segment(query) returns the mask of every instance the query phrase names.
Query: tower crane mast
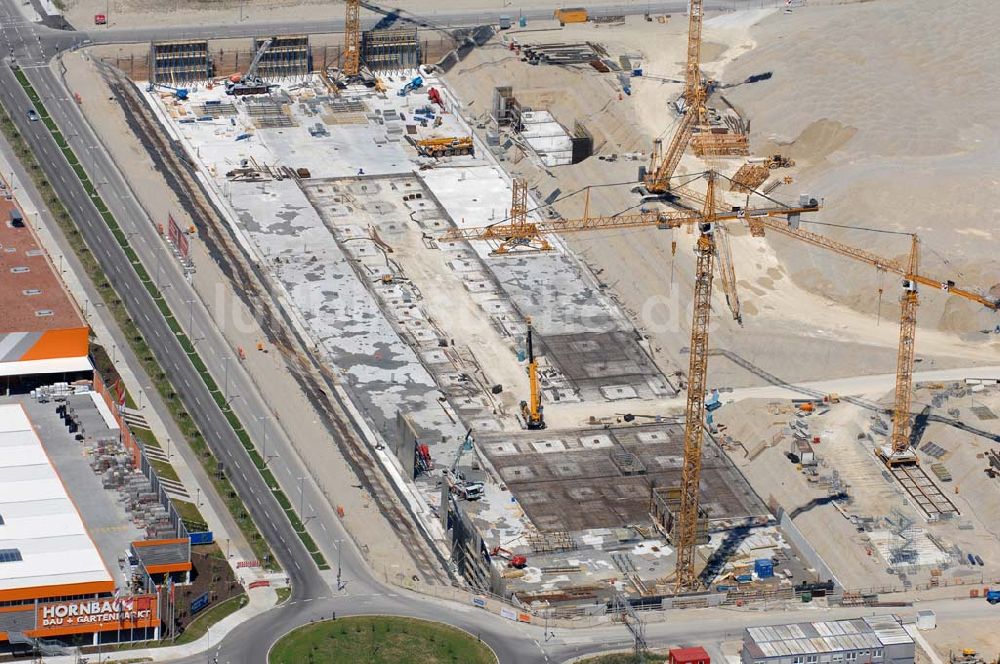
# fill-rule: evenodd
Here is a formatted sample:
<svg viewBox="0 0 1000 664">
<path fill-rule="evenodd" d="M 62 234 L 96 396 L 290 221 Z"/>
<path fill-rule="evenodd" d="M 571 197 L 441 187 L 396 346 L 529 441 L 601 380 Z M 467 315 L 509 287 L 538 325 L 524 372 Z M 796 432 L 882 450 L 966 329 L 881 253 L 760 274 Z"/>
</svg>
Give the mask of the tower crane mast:
<svg viewBox="0 0 1000 664">
<path fill-rule="evenodd" d="M 346 7 L 344 48 L 342 72 L 347 78 L 357 78 L 360 74 L 360 52 L 361 42 L 360 15 L 361 0 L 345 0 Z"/>
<path fill-rule="evenodd" d="M 670 190 L 670 180 L 697 126 L 705 124 L 707 119 L 707 90 L 701 76 L 700 63 L 703 20 L 703 0 L 690 0 L 686 69 L 685 70 L 684 113 L 664 154 L 661 140 L 655 141 L 648 170 L 642 179 L 647 191 L 656 194 L 664 194 Z"/>
<path fill-rule="evenodd" d="M 911 449 L 910 436 L 912 425 L 910 414 L 915 356 L 916 315 L 918 304 L 918 295 L 916 282 L 910 277 L 917 274 L 918 260 L 918 236 L 913 235 L 907 271 L 907 275 L 903 280 L 903 288 L 900 299 L 900 333 L 897 354 L 897 363 L 893 425 L 890 441 L 891 451 L 882 450 L 881 455 L 885 461 L 891 465 L 901 463 L 916 462 L 917 458 Z"/>
<path fill-rule="evenodd" d="M 714 175 L 710 174 L 706 206 L 704 212 L 706 220 L 699 225 L 700 232 L 696 245 L 696 272 L 695 276 L 684 437 L 684 453 L 680 493 L 680 506 L 671 540 L 676 550 L 675 589 L 678 593 L 694 589 L 698 582 L 695 556 L 697 551 L 702 453 L 704 435 L 705 395 L 707 379 L 709 329 L 713 275 L 713 260 L 716 254 L 713 224 L 710 220 L 714 214 Z"/>
</svg>

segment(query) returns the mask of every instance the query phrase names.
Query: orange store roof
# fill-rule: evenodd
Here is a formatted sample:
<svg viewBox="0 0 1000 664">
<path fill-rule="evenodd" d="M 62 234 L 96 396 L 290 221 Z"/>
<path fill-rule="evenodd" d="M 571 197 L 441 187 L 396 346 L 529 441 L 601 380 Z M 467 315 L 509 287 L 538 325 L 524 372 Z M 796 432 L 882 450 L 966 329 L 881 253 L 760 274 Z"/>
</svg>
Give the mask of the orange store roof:
<svg viewBox="0 0 1000 664">
<path fill-rule="evenodd" d="M 64 288 L 56 269 L 48 260 L 26 216 L 24 227 L 15 227 L 11 222 L 10 211 L 17 209 L 13 202 L 0 198 L 0 310 L 3 314 L 0 318 L 0 334 L 15 332 L 44 332 L 50 330 L 85 327 L 77 308 Z"/>
</svg>

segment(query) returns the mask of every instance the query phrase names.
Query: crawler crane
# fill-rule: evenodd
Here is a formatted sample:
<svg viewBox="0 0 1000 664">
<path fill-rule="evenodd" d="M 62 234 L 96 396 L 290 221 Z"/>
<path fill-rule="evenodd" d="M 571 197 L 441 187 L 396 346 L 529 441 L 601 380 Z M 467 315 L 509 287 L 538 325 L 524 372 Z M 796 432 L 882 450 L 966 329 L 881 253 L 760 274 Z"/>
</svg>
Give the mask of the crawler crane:
<svg viewBox="0 0 1000 664">
<path fill-rule="evenodd" d="M 538 367 L 537 360 L 534 355 L 531 319 L 527 323 L 527 341 L 529 388 L 529 400 L 520 402 L 521 411 L 527 430 L 540 430 L 546 427 L 542 411 L 541 400 L 538 377 Z"/>
</svg>

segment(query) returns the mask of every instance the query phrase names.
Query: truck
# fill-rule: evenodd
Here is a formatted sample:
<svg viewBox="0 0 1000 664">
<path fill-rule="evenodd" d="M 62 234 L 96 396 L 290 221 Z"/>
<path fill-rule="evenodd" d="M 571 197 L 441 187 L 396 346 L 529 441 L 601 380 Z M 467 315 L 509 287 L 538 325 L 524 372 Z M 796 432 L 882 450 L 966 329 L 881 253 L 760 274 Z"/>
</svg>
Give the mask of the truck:
<svg viewBox="0 0 1000 664">
<path fill-rule="evenodd" d="M 1000 589 L 988 589 L 986 592 L 985 597 L 988 603 L 992 605 L 1000 604 Z"/>
<path fill-rule="evenodd" d="M 422 156 L 435 158 L 474 154 L 474 144 L 471 136 L 469 137 L 451 137 L 423 139 L 416 142 L 416 146 L 418 153 Z"/>
<path fill-rule="evenodd" d="M 22 214 L 19 208 L 13 207 L 9 212 L 10 223 L 12 227 L 18 228 L 26 226 L 25 225 Z"/>
<path fill-rule="evenodd" d="M 557 9 L 554 13 L 554 18 L 559 21 L 561 26 L 564 26 L 568 23 L 586 23 L 589 19 L 588 11 L 584 8 L 576 7 L 574 8 L 565 8 Z"/>
<path fill-rule="evenodd" d="M 502 30 L 506 30 L 512 28 L 512 20 L 510 16 L 504 15 L 499 16 L 499 28 Z"/>
</svg>

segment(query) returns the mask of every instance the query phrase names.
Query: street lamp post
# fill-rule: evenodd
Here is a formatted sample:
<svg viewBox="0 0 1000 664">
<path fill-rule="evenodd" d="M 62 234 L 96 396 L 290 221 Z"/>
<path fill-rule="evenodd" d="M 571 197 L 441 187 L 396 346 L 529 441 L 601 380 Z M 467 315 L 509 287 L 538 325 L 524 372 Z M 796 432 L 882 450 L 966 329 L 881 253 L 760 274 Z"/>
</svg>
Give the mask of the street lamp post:
<svg viewBox="0 0 1000 664">
<path fill-rule="evenodd" d="M 191 337 L 191 342 L 193 345 L 194 341 L 193 314 L 193 307 L 194 301 L 195 300 L 191 299 L 186 301 L 189 306 L 189 327 L 188 332 Z"/>
<path fill-rule="evenodd" d="M 300 519 L 304 519 L 304 490 L 303 485 L 304 481 L 304 477 L 299 477 L 300 503 L 299 507 L 300 507 L 299 511 Z"/>
<path fill-rule="evenodd" d="M 342 558 L 341 553 L 342 548 L 343 540 L 336 540 L 337 550 L 337 585 L 338 591 L 343 589 L 342 576 L 342 567 L 341 562 Z"/>
<path fill-rule="evenodd" d="M 257 419 L 261 426 L 262 451 L 261 454 L 264 466 L 266 466 L 268 462 L 268 457 L 266 448 L 267 436 L 267 429 L 266 425 L 267 421 L 267 416 L 258 416 Z"/>
</svg>

